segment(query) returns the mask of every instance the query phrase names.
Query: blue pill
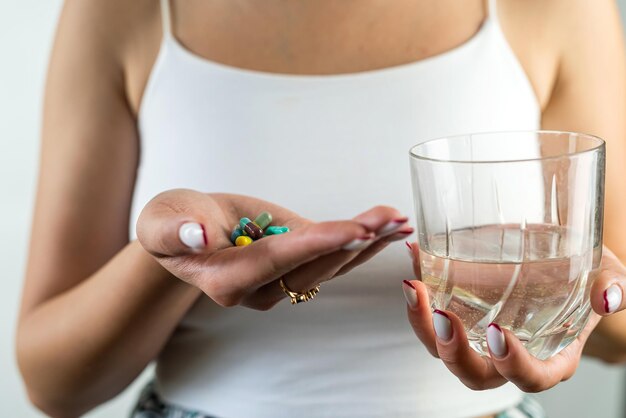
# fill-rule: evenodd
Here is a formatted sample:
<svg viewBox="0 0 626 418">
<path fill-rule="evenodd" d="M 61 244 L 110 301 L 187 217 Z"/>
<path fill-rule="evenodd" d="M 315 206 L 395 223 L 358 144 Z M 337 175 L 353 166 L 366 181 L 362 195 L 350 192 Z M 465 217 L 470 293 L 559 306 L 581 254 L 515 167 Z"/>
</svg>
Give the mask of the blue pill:
<svg viewBox="0 0 626 418">
<path fill-rule="evenodd" d="M 231 241 L 234 245 L 236 243 L 236 239 L 240 236 L 241 236 L 245 235 L 243 230 L 241 229 L 239 225 L 236 225 L 231 234 Z"/>
</svg>

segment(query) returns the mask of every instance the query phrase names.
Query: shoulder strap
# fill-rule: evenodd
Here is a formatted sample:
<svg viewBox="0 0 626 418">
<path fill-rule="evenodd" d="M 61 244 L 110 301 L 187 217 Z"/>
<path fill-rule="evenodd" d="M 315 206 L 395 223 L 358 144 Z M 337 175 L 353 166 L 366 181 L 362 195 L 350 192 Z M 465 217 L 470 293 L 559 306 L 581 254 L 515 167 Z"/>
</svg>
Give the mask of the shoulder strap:
<svg viewBox="0 0 626 418">
<path fill-rule="evenodd" d="M 488 18 L 497 24 L 499 20 L 497 13 L 497 0 L 487 0 L 488 8 Z"/>
<path fill-rule="evenodd" d="M 161 10 L 162 28 L 164 37 L 171 36 L 171 20 L 170 5 L 169 0 L 161 0 Z"/>
</svg>

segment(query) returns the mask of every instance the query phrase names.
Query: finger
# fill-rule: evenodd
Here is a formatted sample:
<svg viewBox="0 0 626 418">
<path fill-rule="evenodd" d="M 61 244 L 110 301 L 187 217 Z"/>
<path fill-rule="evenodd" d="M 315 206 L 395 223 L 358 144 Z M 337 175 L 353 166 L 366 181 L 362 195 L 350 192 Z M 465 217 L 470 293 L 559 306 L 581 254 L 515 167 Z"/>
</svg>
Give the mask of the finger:
<svg viewBox="0 0 626 418">
<path fill-rule="evenodd" d="M 346 274 L 358 266 L 366 262 L 372 258 L 378 253 L 388 246 L 391 242 L 403 239 L 414 232 L 413 228 L 407 225 L 403 225 L 397 232 L 388 235 L 376 241 L 366 249 L 359 253 L 358 256 L 344 266 L 337 272 L 336 276 L 340 276 Z"/>
<path fill-rule="evenodd" d="M 326 270 L 317 281 L 313 281 L 303 278 L 294 285 L 304 286 L 322 282 L 336 276 L 339 276 L 347 273 L 359 265 L 364 263 L 369 260 L 386 247 L 390 241 L 396 240 L 411 234 L 415 230 L 407 225 L 408 218 L 400 215 L 396 209 L 384 206 L 377 206 L 355 217 L 354 220 L 362 224 L 370 231 L 375 231 L 377 241 L 372 242 L 357 243 L 358 248 L 354 249 L 360 253 L 353 255 L 338 255 L 329 263 L 336 264 L 343 261 L 343 266 L 329 274 L 330 270 Z M 316 272 L 303 275 L 308 277 L 315 276 Z M 317 271 L 314 265 L 309 271 Z"/>
<path fill-rule="evenodd" d="M 402 286 L 407 302 L 407 313 L 409 322 L 419 340 L 422 342 L 431 355 L 435 357 L 439 357 L 436 345 L 436 338 L 433 326 L 431 309 L 427 290 L 424 284 L 416 280 L 407 280 L 403 282 Z"/>
<path fill-rule="evenodd" d="M 454 313 L 435 310 L 432 315 L 436 337 L 436 345 L 439 356 L 449 370 L 461 380 L 468 387 L 475 390 L 484 390 L 498 387 L 506 383 L 506 379 L 501 376 L 488 358 L 480 356 L 476 351 L 471 348 L 461 320 Z"/>
<path fill-rule="evenodd" d="M 530 354 L 513 333 L 508 330 L 500 328 L 497 324 L 489 324 L 487 331 L 487 340 L 493 363 L 498 372 L 525 392 L 538 392 L 549 389 L 558 383 L 571 377 L 576 370 L 580 356 L 580 343 L 576 341 L 558 354 L 546 360 L 540 360 Z"/>
<path fill-rule="evenodd" d="M 364 263 L 374 257 L 378 253 L 388 246 L 389 242 L 385 240 L 380 240 L 374 242 L 368 247 L 364 250 L 358 253 L 354 254 L 354 257 L 337 271 L 334 276 L 338 276 L 345 275 L 356 267 Z"/>
<path fill-rule="evenodd" d="M 390 241 L 399 239 L 413 233 L 414 229 L 405 225 L 407 218 L 397 218 L 385 224 L 383 215 L 394 215 L 398 212 L 381 206 L 372 210 L 384 230 L 384 236 L 379 240 L 372 243 L 365 249 L 359 252 L 351 251 L 341 251 L 321 257 L 303 265 L 283 276 L 283 281 L 288 288 L 297 292 L 304 292 L 332 278 L 345 274 L 361 264 L 365 263 L 388 245 Z M 277 283 L 271 282 L 259 289 L 244 303 L 257 303 L 261 300 L 265 303 L 269 301 L 269 308 L 286 296 L 284 292 Z M 374 223 L 369 222 L 369 227 L 375 227 Z M 391 223 L 393 227 L 391 231 L 387 225 Z M 397 225 L 399 223 L 399 231 Z"/>
<path fill-rule="evenodd" d="M 623 297 L 626 286 L 626 271 L 623 265 L 611 251 L 606 248 L 603 249 L 602 269 L 592 285 L 590 294 L 591 300 L 591 304 L 595 312 L 601 315 L 609 315 L 622 310 L 626 308 L 626 302 Z"/>
<path fill-rule="evenodd" d="M 626 277 L 617 274 L 611 271 L 602 271 L 593 284 L 591 290 L 591 303 L 595 312 L 601 315 L 609 315 L 622 310 L 626 308 L 626 304 L 623 297 L 624 291 L 626 287 Z"/>
<path fill-rule="evenodd" d="M 379 251 L 383 249 L 387 244 L 386 242 L 373 242 L 364 250 L 359 252 L 342 250 L 322 257 L 304 265 L 287 274 L 289 281 L 295 285 L 302 287 L 303 286 L 321 283 L 339 275 L 348 266 L 353 265 L 354 260 L 361 259 L 364 253 L 375 255 Z"/>
<path fill-rule="evenodd" d="M 405 241 L 415 230 L 414 228 L 407 225 L 405 225 L 395 233 L 391 234 L 384 238 L 385 241 L 392 242 L 401 240 Z"/>
<path fill-rule="evenodd" d="M 361 225 L 353 221 L 336 221 L 312 224 L 285 234 L 272 236 L 261 239 L 245 247 L 233 247 L 210 254 L 202 264 L 203 268 L 200 275 L 192 279 L 194 284 L 223 306 L 231 306 L 238 303 L 247 295 L 301 265 L 325 255 L 339 250 L 346 245 L 357 240 L 370 240 L 370 233 Z"/>
<path fill-rule="evenodd" d="M 288 272 L 281 278 L 286 287 L 294 292 L 303 293 L 313 288 L 318 285 L 335 277 L 340 269 L 361 253 L 354 251 L 339 250 L 310 261 Z M 270 307 L 285 297 L 285 293 L 277 281 L 273 281 L 260 288 L 246 299 L 242 304 L 252 307 L 260 302 Z M 372 246 L 380 244 L 376 241 Z M 370 233 L 372 237 L 374 233 Z"/>
<path fill-rule="evenodd" d="M 225 225 L 226 219 L 220 207 L 209 195 L 190 190 L 178 189 L 161 193 L 152 199 L 143 209 L 138 219 L 136 230 L 139 241 L 146 250 L 157 257 L 174 256 L 206 252 L 225 247 L 229 245 L 227 233 L 216 225 Z"/>
<path fill-rule="evenodd" d="M 381 238 L 389 236 L 400 230 L 408 221 L 408 217 L 402 215 L 399 211 L 394 208 L 386 206 L 377 206 L 356 216 L 353 220 L 360 223 L 370 231 L 376 233 L 377 238 Z"/>
<path fill-rule="evenodd" d="M 417 242 L 413 242 L 405 241 L 405 245 L 407 249 L 407 253 L 413 264 L 413 268 L 415 276 L 421 281 L 421 270 L 420 261 L 419 246 Z"/>
</svg>

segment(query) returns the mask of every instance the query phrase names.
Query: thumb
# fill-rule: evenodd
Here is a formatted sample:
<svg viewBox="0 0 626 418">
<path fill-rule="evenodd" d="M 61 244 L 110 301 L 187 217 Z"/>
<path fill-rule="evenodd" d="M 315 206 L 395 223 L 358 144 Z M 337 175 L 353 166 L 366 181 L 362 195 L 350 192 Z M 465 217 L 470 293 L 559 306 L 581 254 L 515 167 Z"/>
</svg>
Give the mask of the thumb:
<svg viewBox="0 0 626 418">
<path fill-rule="evenodd" d="M 622 310 L 626 308 L 626 304 L 624 300 L 624 290 L 626 287 L 626 268 L 616 256 L 604 246 L 601 267 L 601 271 L 593 283 L 591 290 L 591 303 L 594 311 L 601 315 L 608 315 Z"/>
<path fill-rule="evenodd" d="M 138 239 L 146 251 L 157 257 L 168 256 L 179 256 L 197 253 L 208 252 L 218 247 L 226 245 L 225 233 L 222 229 L 226 219 L 218 204 L 207 194 L 185 189 L 176 189 L 161 193 L 152 199 L 143 209 L 138 219 L 136 227 Z"/>
</svg>

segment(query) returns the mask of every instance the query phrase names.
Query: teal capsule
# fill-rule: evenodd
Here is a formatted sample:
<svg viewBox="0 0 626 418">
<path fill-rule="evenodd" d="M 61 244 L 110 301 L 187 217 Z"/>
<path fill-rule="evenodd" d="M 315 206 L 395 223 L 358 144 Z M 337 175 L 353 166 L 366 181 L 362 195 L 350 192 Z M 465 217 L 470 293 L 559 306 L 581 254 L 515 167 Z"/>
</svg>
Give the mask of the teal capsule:
<svg viewBox="0 0 626 418">
<path fill-rule="evenodd" d="M 254 223 L 260 227 L 261 229 L 265 229 L 271 224 L 272 220 L 272 215 L 268 212 L 263 212 L 257 216 L 254 220 Z"/>
<path fill-rule="evenodd" d="M 243 230 L 241 229 L 239 225 L 236 225 L 233 230 L 230 238 L 232 243 L 235 244 L 238 237 L 241 236 L 245 235 Z"/>
<path fill-rule="evenodd" d="M 282 234 L 288 232 L 289 232 L 289 228 L 285 226 L 270 226 L 265 229 L 265 236 Z"/>
<path fill-rule="evenodd" d="M 245 217 L 244 217 L 240 219 L 239 224 L 240 228 L 243 230 L 248 223 L 252 222 L 249 218 Z"/>
<path fill-rule="evenodd" d="M 249 236 L 254 240 L 261 238 L 263 235 L 263 230 L 255 223 L 251 221 L 248 217 L 244 217 L 240 219 L 240 228 L 244 231 L 245 235 Z"/>
</svg>

